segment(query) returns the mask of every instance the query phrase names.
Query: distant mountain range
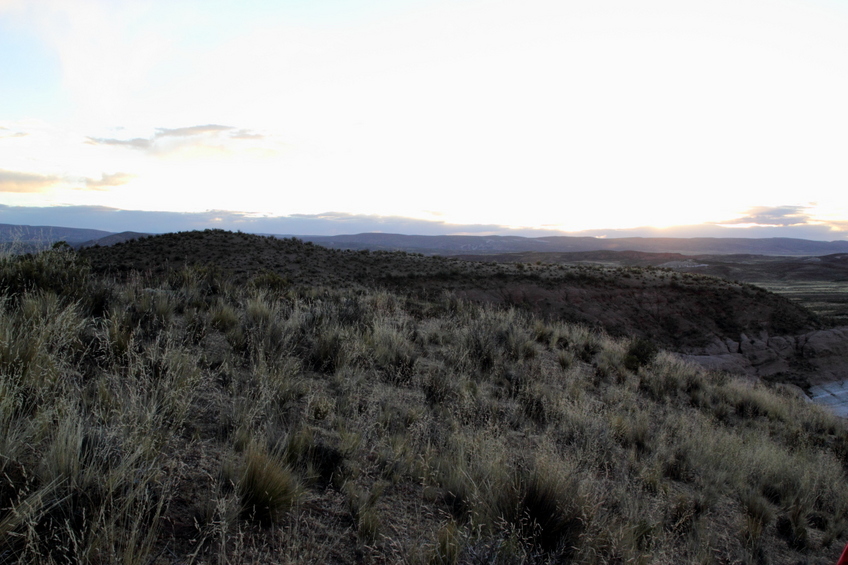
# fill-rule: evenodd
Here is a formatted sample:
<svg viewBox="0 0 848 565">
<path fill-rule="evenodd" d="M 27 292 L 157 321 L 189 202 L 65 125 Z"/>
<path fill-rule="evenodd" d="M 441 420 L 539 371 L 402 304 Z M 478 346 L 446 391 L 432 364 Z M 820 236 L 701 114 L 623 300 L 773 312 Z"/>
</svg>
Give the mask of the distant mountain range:
<svg viewBox="0 0 848 565">
<path fill-rule="evenodd" d="M 83 247 L 97 245 L 107 246 L 151 235 L 137 232 L 125 232 L 115 233 L 101 230 L 72 228 L 51 226 L 35 226 L 4 224 L 0 224 L 0 243 L 8 248 L 19 248 L 25 251 L 36 250 L 46 248 L 59 241 L 64 241 L 74 247 Z"/>
<path fill-rule="evenodd" d="M 543 252 L 558 253 L 596 251 L 634 251 L 654 253 L 677 253 L 687 255 L 714 255 L 747 254 L 773 256 L 818 256 L 848 252 L 848 241 L 836 241 L 828 242 L 789 238 L 611 238 L 557 236 L 534 238 L 514 236 L 429 236 L 377 233 L 364 233 L 352 235 L 324 236 L 264 234 L 282 238 L 293 237 L 333 249 L 402 251 L 432 255 L 491 255 L 507 253 Z M 0 243 L 7 245 L 16 244 L 25 249 L 48 246 L 57 241 L 65 241 L 74 247 L 107 246 L 149 235 L 137 232 L 112 233 L 100 230 L 44 226 L 32 226 L 0 224 Z"/>
<path fill-rule="evenodd" d="M 47 226 L 32 226 L 22 225 L 0 224 L 0 242 L 4 243 L 49 245 L 57 241 L 64 241 L 73 245 L 114 235 L 110 232 L 92 229 L 84 229 Z"/>
<path fill-rule="evenodd" d="M 330 248 L 347 249 L 396 250 L 429 254 L 462 255 L 482 255 L 527 252 L 578 252 L 607 250 L 612 251 L 636 251 L 654 253 L 678 253 L 688 255 L 715 254 L 747 254 L 781 256 L 816 256 L 848 252 L 848 241 L 824 242 L 790 238 L 641 238 L 637 237 L 621 238 L 604 238 L 557 236 L 534 238 L 511 236 L 426 236 L 374 233 L 365 233 L 354 235 L 326 236 L 297 236 L 301 239 Z"/>
</svg>

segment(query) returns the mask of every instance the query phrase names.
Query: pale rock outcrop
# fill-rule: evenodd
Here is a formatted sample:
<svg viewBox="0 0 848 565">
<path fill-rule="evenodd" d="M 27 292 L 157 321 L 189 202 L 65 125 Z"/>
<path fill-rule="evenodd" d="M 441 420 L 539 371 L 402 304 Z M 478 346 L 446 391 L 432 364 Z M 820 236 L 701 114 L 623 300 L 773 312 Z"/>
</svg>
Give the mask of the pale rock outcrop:
<svg viewBox="0 0 848 565">
<path fill-rule="evenodd" d="M 799 377 L 810 384 L 814 384 L 844 379 L 848 379 L 848 327 L 838 327 L 824 330 L 819 330 L 796 336 L 770 336 L 764 332 L 756 336 L 741 334 L 739 343 L 732 340 L 716 338 L 713 342 L 699 350 L 690 350 L 683 357 L 708 369 L 759 377 L 782 375 Z"/>
<path fill-rule="evenodd" d="M 731 350 L 726 342 L 718 338 L 702 349 L 702 354 L 708 356 L 716 356 L 727 355 L 732 353 L 736 353 L 738 349 L 738 345 Z"/>
<path fill-rule="evenodd" d="M 841 327 L 827 330 L 815 331 L 802 336 L 804 339 L 802 347 L 802 352 L 805 358 L 817 358 L 837 356 L 848 356 L 848 327 Z"/>
<path fill-rule="evenodd" d="M 813 332 L 804 335 L 805 341 L 800 348 L 803 359 L 815 366 L 817 370 L 816 382 L 824 382 L 835 380 L 848 379 L 848 326 Z"/>
</svg>

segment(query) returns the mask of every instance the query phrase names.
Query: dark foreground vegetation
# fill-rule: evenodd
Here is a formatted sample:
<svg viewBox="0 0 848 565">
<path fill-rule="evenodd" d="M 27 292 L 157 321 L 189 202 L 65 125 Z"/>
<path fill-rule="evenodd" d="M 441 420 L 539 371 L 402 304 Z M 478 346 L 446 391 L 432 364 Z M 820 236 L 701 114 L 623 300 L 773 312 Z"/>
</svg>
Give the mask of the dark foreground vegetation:
<svg viewBox="0 0 848 565">
<path fill-rule="evenodd" d="M 503 563 L 833 563 L 848 538 L 848 436 L 843 422 L 799 398 L 790 389 L 703 371 L 639 338 L 620 337 L 503 305 L 474 304 L 438 287 L 432 292 L 389 290 L 354 280 L 321 285 L 276 270 L 228 272 L 212 265 L 110 270 L 63 248 L 35 255 L 0 258 L 0 563 Z M 371 257 L 369 267 L 386 275 L 391 266 Z M 321 268 L 301 262 L 301 273 Z"/>
</svg>

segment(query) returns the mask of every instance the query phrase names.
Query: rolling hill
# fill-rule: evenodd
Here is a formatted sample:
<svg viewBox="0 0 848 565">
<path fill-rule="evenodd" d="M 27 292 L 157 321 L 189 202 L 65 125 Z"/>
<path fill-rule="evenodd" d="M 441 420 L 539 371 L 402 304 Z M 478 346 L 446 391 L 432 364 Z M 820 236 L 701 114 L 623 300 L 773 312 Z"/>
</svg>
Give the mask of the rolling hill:
<svg viewBox="0 0 848 565">
<path fill-rule="evenodd" d="M 431 295 L 449 291 L 475 302 L 513 306 L 548 317 L 603 328 L 612 335 L 638 335 L 681 350 L 694 350 L 718 339 L 739 341 L 742 333 L 780 335 L 814 330 L 821 325 L 815 315 L 788 300 L 757 287 L 700 275 L 653 268 L 482 262 L 399 252 L 333 250 L 304 241 L 211 230 L 148 237 L 107 247 L 81 249 L 82 255 L 90 260 L 96 272 L 118 274 L 134 271 L 160 273 L 186 265 L 212 264 L 243 281 L 262 272 L 271 272 L 293 283 L 320 286 L 351 284 Z"/>
</svg>

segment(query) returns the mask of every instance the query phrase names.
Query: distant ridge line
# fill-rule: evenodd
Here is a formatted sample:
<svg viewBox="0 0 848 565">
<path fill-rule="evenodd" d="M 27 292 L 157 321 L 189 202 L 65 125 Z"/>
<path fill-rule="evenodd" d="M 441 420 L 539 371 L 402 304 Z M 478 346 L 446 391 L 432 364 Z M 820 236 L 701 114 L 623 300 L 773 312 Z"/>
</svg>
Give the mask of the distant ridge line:
<svg viewBox="0 0 848 565">
<path fill-rule="evenodd" d="M 330 236 L 306 235 L 262 234 L 280 238 L 294 237 L 333 249 L 402 251 L 432 255 L 491 255 L 507 253 L 538 252 L 634 251 L 652 253 L 678 253 L 684 255 L 720 255 L 743 254 L 775 256 L 821 256 L 848 252 L 848 241 L 819 241 L 795 238 L 731 238 L 709 237 L 678 238 L 668 237 L 637 237 L 605 238 L 581 236 L 548 236 L 536 238 L 512 235 L 414 235 L 371 232 Z M 42 245 L 63 240 L 75 247 L 84 247 L 96 245 L 107 246 L 152 234 L 126 231 L 118 233 L 99 230 L 61 227 L 0 224 L 0 243 L 36 243 Z"/>
<path fill-rule="evenodd" d="M 331 236 L 296 236 L 301 239 L 332 248 L 360 250 L 397 250 L 430 254 L 496 254 L 514 252 L 572 252 L 595 251 L 635 251 L 655 253 L 678 253 L 686 255 L 719 254 L 750 254 L 780 256 L 817 256 L 848 252 L 848 241 L 827 242 L 792 238 L 720 238 L 708 237 L 686 238 L 662 238 L 640 237 L 610 238 L 555 236 L 532 238 L 517 236 L 458 236 L 442 235 L 428 236 L 375 233 Z"/>
</svg>

